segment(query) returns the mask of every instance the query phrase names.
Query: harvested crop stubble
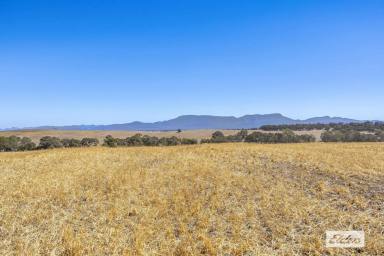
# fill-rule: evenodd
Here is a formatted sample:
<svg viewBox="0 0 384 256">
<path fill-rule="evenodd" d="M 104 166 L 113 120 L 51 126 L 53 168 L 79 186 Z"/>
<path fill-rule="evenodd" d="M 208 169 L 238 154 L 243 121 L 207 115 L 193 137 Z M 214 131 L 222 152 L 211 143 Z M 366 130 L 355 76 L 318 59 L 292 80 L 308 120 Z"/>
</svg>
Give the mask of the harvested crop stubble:
<svg viewBox="0 0 384 256">
<path fill-rule="evenodd" d="M 0 254 L 105 255 L 197 255 L 201 254 L 260 255 L 384 255 L 384 217 L 383 213 L 384 183 L 384 144 L 378 143 L 325 144 L 321 143 L 264 145 L 237 143 L 166 147 L 108 148 L 81 148 L 0 154 Z M 365 230 L 366 247 L 361 249 L 328 249 L 324 247 L 325 230 Z"/>
</svg>

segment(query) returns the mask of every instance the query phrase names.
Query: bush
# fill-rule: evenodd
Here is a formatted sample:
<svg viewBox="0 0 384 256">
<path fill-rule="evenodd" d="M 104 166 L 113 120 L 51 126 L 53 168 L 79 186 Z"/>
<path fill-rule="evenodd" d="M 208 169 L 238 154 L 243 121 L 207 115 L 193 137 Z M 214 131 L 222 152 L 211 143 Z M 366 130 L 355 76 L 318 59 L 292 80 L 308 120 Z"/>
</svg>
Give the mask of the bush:
<svg viewBox="0 0 384 256">
<path fill-rule="evenodd" d="M 178 137 L 173 136 L 169 138 L 163 137 L 159 140 L 159 145 L 164 146 L 171 146 L 180 145 L 181 143 L 180 139 L 176 138 Z"/>
<path fill-rule="evenodd" d="M 19 143 L 21 139 L 19 137 L 13 136 L 9 136 L 11 137 L 0 137 L 0 151 L 3 152 L 17 151 L 18 149 Z"/>
<path fill-rule="evenodd" d="M 234 135 L 230 135 L 226 136 L 222 133 L 224 132 L 218 131 L 214 132 L 211 136 L 211 139 L 201 139 L 200 143 L 216 143 L 235 142 L 243 142 L 248 133 L 247 130 L 243 129 Z"/>
<path fill-rule="evenodd" d="M 241 142 L 243 141 L 243 137 L 237 134 L 235 135 L 229 135 L 225 137 L 220 141 L 218 142 Z"/>
<path fill-rule="evenodd" d="M 30 138 L 24 137 L 20 140 L 18 148 L 19 151 L 28 151 L 36 149 L 36 145 Z"/>
<path fill-rule="evenodd" d="M 212 135 L 211 138 L 211 142 L 216 143 L 220 143 L 227 142 L 227 138 L 224 136 L 223 132 L 219 131 L 215 131 Z"/>
<path fill-rule="evenodd" d="M 129 136 L 126 140 L 127 145 L 130 146 L 140 146 L 144 144 L 143 141 L 142 135 L 140 134 L 135 134 L 134 136 L 130 137 Z"/>
<path fill-rule="evenodd" d="M 198 144 L 198 141 L 195 139 L 194 139 L 185 138 L 181 139 L 181 144 L 185 145 L 189 145 Z"/>
<path fill-rule="evenodd" d="M 29 138 L 25 137 L 21 138 L 16 136 L 12 136 L 8 137 L 0 137 L 0 152 L 4 152 L 19 151 L 33 150 L 36 148 L 36 144 L 32 142 L 33 141 Z"/>
<path fill-rule="evenodd" d="M 62 139 L 61 142 L 63 146 L 64 147 L 68 148 L 69 147 L 81 147 L 81 143 L 80 140 L 76 139 Z"/>
<path fill-rule="evenodd" d="M 200 140 L 201 145 L 202 144 L 211 143 L 211 139 L 208 139 L 204 138 Z"/>
<path fill-rule="evenodd" d="M 181 144 L 181 140 L 178 138 L 174 136 L 173 136 L 169 138 L 167 138 L 168 146 L 172 146 L 179 145 Z"/>
<path fill-rule="evenodd" d="M 248 131 L 244 129 L 241 129 L 243 130 L 239 131 L 236 135 L 242 139 L 240 140 L 246 139 L 244 138 L 248 135 Z"/>
<path fill-rule="evenodd" d="M 142 138 L 143 145 L 148 146 L 157 146 L 159 142 L 159 139 L 157 137 L 153 136 L 152 137 L 147 135 L 144 135 Z"/>
<path fill-rule="evenodd" d="M 63 145 L 60 139 L 56 137 L 47 136 L 40 138 L 40 142 L 38 148 L 40 149 L 44 149 L 59 148 L 63 147 Z"/>
<path fill-rule="evenodd" d="M 111 135 L 107 135 L 104 140 L 103 146 L 114 147 L 118 146 L 117 145 L 117 142 L 115 138 L 114 139 Z"/>
<path fill-rule="evenodd" d="M 86 147 L 97 146 L 99 144 L 99 140 L 95 138 L 83 138 L 80 143 L 82 145 L 80 146 Z"/>
<path fill-rule="evenodd" d="M 224 136 L 223 132 L 219 131 L 215 131 L 212 135 L 212 139 L 220 138 L 224 137 Z"/>
</svg>

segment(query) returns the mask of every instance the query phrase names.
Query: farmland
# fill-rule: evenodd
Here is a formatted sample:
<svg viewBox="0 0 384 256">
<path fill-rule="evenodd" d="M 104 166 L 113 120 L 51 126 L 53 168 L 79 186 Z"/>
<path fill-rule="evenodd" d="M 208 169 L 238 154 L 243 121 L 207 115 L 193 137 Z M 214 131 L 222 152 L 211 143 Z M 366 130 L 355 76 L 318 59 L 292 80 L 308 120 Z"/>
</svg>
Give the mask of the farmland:
<svg viewBox="0 0 384 256">
<path fill-rule="evenodd" d="M 272 145 L 237 143 L 186 146 L 159 147 L 107 148 L 103 147 L 62 149 L 9 153 L 0 153 L 0 255 L 36 254 L 53 255 L 214 255 L 221 254 L 242 255 L 384 255 L 384 187 L 384 143 L 339 143 L 276 144 Z M 366 246 L 361 249 L 328 249 L 324 247 L 325 230 L 365 230 Z"/>
<path fill-rule="evenodd" d="M 80 139 L 86 137 L 91 137 L 99 139 L 101 141 L 108 135 L 118 138 L 125 138 L 129 136 L 132 136 L 138 133 L 145 135 L 160 137 L 170 137 L 175 136 L 179 138 L 202 139 L 210 138 L 212 134 L 216 130 L 207 129 L 202 130 L 186 130 L 179 133 L 176 131 L 103 131 L 69 130 L 27 130 L 5 131 L 0 131 L 0 135 L 5 137 L 10 136 L 28 137 L 37 143 L 41 137 L 48 136 L 53 136 L 61 138 L 73 138 Z M 295 131 L 296 134 L 311 134 L 315 136 L 317 140 L 320 140 L 321 130 L 313 130 L 309 131 Z M 232 135 L 236 134 L 240 130 L 222 130 L 225 136 Z M 259 130 L 262 132 L 270 132 L 268 131 L 263 131 Z M 255 130 L 248 130 L 251 132 Z"/>
</svg>

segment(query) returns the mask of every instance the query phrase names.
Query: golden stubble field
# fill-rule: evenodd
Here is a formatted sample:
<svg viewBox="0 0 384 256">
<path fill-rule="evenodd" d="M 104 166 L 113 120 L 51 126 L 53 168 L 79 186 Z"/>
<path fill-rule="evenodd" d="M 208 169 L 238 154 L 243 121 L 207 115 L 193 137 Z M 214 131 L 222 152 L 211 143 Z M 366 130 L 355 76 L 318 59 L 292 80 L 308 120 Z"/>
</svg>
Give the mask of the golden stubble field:
<svg viewBox="0 0 384 256">
<path fill-rule="evenodd" d="M 210 144 L 190 146 L 162 147 L 64 149 L 0 154 L 0 255 L 237 255 L 384 255 L 384 144 L 378 143 L 326 144 L 321 143 L 273 145 L 239 144 Z M 326 230 L 365 230 L 366 247 L 362 249 L 325 249 L 324 244 Z"/>
</svg>

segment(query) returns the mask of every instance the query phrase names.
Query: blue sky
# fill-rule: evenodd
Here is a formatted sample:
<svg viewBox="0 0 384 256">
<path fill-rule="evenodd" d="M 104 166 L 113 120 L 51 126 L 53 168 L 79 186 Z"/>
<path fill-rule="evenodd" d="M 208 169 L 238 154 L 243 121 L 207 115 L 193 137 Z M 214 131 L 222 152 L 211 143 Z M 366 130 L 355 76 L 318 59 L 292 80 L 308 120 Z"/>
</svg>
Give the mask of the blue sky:
<svg viewBox="0 0 384 256">
<path fill-rule="evenodd" d="M 251 1 L 207 0 L 142 1 L 92 0 L 32 1 L 0 0 L 0 127 L 75 124 L 98 124 L 121 123 L 137 120 L 146 121 L 164 120 L 184 114 L 242 115 L 246 114 L 279 112 L 294 118 L 304 118 L 323 115 L 342 116 L 363 119 L 384 119 L 384 1 L 362 0 Z"/>
</svg>

